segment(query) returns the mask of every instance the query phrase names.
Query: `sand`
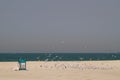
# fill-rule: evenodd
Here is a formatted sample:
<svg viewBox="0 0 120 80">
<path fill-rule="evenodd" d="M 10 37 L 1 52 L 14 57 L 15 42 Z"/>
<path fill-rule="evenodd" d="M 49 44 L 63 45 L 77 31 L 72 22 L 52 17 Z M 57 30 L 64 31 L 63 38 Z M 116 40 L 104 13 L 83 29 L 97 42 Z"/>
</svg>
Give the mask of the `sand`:
<svg viewBox="0 0 120 80">
<path fill-rule="evenodd" d="M 116 61 L 54 61 L 56 62 L 52 61 L 49 62 L 45 61 L 31 61 L 27 62 L 27 70 L 17 71 L 15 71 L 15 70 L 17 66 L 17 62 L 0 62 L 0 80 L 120 80 L 120 61 L 118 60 L 114 60 Z"/>
</svg>

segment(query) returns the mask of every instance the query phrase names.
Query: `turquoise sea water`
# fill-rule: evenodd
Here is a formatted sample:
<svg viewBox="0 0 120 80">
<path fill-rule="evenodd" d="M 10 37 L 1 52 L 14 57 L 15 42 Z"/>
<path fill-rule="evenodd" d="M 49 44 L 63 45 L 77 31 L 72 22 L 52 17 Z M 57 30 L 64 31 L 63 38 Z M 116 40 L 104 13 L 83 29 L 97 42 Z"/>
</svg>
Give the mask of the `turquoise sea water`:
<svg viewBox="0 0 120 80">
<path fill-rule="evenodd" d="M 37 60 L 44 61 L 79 61 L 84 60 L 82 61 L 87 60 L 120 60 L 120 53 L 0 53 L 0 61 L 18 61 L 19 58 L 24 58 L 28 61 L 39 61 Z"/>
</svg>

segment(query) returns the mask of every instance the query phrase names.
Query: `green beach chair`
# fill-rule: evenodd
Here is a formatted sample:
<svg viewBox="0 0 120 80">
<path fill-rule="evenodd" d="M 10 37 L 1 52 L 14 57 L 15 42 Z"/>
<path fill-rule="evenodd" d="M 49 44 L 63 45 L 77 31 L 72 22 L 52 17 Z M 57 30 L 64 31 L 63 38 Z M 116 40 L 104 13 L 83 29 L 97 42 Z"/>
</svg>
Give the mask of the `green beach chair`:
<svg viewBox="0 0 120 80">
<path fill-rule="evenodd" d="M 26 70 L 26 59 L 22 58 L 21 57 L 18 61 L 19 65 L 19 70 Z"/>
</svg>

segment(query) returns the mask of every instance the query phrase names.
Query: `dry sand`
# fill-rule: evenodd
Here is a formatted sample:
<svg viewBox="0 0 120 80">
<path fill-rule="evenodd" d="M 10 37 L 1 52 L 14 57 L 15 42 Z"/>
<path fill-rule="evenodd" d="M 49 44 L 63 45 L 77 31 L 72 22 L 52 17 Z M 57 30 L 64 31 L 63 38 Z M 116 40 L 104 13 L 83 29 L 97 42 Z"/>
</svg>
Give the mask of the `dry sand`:
<svg viewBox="0 0 120 80">
<path fill-rule="evenodd" d="M 119 60 L 117 61 L 67 61 L 69 62 L 61 61 L 62 62 L 56 61 L 47 62 L 41 61 L 35 61 L 27 62 L 27 70 L 25 71 L 15 71 L 14 69 L 16 68 L 17 64 L 17 62 L 0 62 L 0 80 L 120 80 L 120 62 Z"/>
</svg>

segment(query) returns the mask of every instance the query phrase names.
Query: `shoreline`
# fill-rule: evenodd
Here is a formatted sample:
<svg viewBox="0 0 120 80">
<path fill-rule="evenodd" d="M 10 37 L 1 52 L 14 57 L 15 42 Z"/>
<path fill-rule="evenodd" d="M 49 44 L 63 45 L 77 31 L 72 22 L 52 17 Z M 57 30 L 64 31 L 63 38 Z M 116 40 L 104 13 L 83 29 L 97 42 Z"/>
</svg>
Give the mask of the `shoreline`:
<svg viewBox="0 0 120 80">
<path fill-rule="evenodd" d="M 35 60 L 31 61 L 33 60 L 29 60 L 26 62 L 75 62 L 88 61 L 120 61 L 120 60 L 116 59 L 118 60 L 72 60 L 74 61 L 70 60 L 64 60 L 66 61 L 62 60 L 47 60 L 49 61 L 43 60 Z M 0 61 L 1 62 L 19 62 L 17 61 Z"/>
</svg>

